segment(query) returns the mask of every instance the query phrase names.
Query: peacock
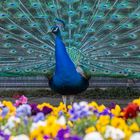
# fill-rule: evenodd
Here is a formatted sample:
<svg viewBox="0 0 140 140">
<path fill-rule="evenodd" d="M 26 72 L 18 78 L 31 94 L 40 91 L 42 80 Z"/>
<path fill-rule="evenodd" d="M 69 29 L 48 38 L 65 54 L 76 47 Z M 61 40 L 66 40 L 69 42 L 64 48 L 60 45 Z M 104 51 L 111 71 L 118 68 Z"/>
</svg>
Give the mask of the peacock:
<svg viewBox="0 0 140 140">
<path fill-rule="evenodd" d="M 0 0 L 0 76 L 28 76 L 44 75 L 48 77 L 50 87 L 55 91 L 63 95 L 76 94 L 85 90 L 88 86 L 90 77 L 101 76 L 113 77 L 140 78 L 140 0 Z M 64 95 L 64 99 L 66 102 L 66 98 Z M 50 30 L 52 34 L 48 32 Z"/>
<path fill-rule="evenodd" d="M 50 87 L 55 91 L 63 95 L 62 97 L 65 104 L 66 105 L 67 100 L 67 96 L 64 95 L 74 95 L 83 91 L 86 90 L 89 84 L 89 77 L 84 74 L 84 73 L 80 67 L 78 67 L 76 68 L 74 64 L 70 58 L 66 50 L 66 48 L 63 42 L 61 35 L 60 29 L 65 25 L 63 21 L 59 19 L 56 19 L 57 22 L 56 26 L 52 27 L 50 31 L 51 32 L 55 35 L 55 54 L 56 66 L 55 70 L 54 75 L 50 77 L 49 82 Z M 70 103 L 72 104 L 74 97 L 75 96 L 70 96 Z"/>
</svg>

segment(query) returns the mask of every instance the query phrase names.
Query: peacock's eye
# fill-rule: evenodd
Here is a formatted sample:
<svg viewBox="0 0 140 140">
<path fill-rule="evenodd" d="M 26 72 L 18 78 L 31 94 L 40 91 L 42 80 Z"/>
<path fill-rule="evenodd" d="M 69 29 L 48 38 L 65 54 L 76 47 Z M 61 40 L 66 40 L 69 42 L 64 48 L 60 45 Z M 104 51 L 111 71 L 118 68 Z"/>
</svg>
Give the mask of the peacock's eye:
<svg viewBox="0 0 140 140">
<path fill-rule="evenodd" d="M 59 27 L 55 27 L 53 30 L 53 32 L 57 32 L 58 28 Z"/>
</svg>

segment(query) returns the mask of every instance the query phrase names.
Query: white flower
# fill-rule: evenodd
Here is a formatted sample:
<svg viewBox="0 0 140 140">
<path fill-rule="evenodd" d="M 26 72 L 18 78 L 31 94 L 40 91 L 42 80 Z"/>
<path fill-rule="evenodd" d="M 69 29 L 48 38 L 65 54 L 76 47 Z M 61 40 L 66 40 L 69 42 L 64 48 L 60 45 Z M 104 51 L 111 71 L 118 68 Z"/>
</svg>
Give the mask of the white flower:
<svg viewBox="0 0 140 140">
<path fill-rule="evenodd" d="M 74 103 L 73 106 L 73 107 L 75 110 L 79 110 L 80 108 L 79 104 L 78 103 Z"/>
<path fill-rule="evenodd" d="M 84 101 L 82 101 L 79 103 L 80 107 L 88 106 L 88 103 Z"/>
<path fill-rule="evenodd" d="M 85 135 L 84 140 L 103 140 L 103 138 L 99 132 L 91 132 L 93 133 L 89 133 Z"/>
<path fill-rule="evenodd" d="M 11 140 L 29 140 L 29 137 L 23 134 L 13 137 L 13 139 Z"/>
<path fill-rule="evenodd" d="M 111 126 L 107 126 L 106 129 L 106 131 L 104 137 L 107 138 L 112 138 L 114 140 L 120 140 L 124 139 L 125 135 L 125 133 L 121 130 L 117 128 L 115 128 Z"/>
<path fill-rule="evenodd" d="M 3 130 L 5 134 L 10 135 L 11 133 L 11 132 L 8 128 Z"/>
<path fill-rule="evenodd" d="M 11 135 L 11 133 L 10 129 L 5 126 L 1 126 L 0 129 L 5 133 L 3 134 Z M 1 139 L 0 138 L 0 140 L 1 140 Z"/>
<path fill-rule="evenodd" d="M 61 116 L 57 121 L 57 123 L 61 125 L 65 125 L 66 124 L 66 120 L 64 116 Z"/>
<path fill-rule="evenodd" d="M 130 138 L 130 140 L 140 140 L 140 132 L 138 133 L 134 133 Z"/>
<path fill-rule="evenodd" d="M 3 107 L 4 106 L 0 100 L 0 107 Z"/>
<path fill-rule="evenodd" d="M 32 125 L 30 129 L 30 131 L 32 131 L 36 129 L 40 126 L 46 126 L 46 122 L 44 121 L 39 121 L 36 123 L 32 123 Z"/>
<path fill-rule="evenodd" d="M 11 116 L 8 120 L 7 125 L 6 123 L 5 127 L 10 129 L 14 128 L 16 123 L 20 123 L 21 122 L 20 118 L 13 116 Z"/>
</svg>

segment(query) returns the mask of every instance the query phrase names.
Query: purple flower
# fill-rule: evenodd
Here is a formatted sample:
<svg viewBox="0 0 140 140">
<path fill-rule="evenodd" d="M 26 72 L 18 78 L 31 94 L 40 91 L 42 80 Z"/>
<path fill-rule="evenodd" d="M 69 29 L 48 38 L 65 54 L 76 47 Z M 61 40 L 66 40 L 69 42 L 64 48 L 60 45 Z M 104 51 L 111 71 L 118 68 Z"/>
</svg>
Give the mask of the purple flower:
<svg viewBox="0 0 140 140">
<path fill-rule="evenodd" d="M 29 105 L 31 106 L 31 111 L 32 115 L 35 115 L 39 113 L 40 112 L 44 113 L 44 115 L 46 115 L 52 112 L 52 109 L 46 106 L 44 106 L 42 110 L 41 110 L 37 108 L 37 104 L 33 104 Z"/>
<path fill-rule="evenodd" d="M 98 110 L 93 110 L 94 115 L 96 115 L 98 117 L 100 113 L 99 114 Z"/>
<path fill-rule="evenodd" d="M 28 117 L 26 115 L 26 118 L 25 116 L 23 120 L 25 125 L 28 125 Z"/>
<path fill-rule="evenodd" d="M 78 136 L 71 136 L 70 139 L 67 140 L 81 140 L 83 139 Z"/>
<path fill-rule="evenodd" d="M 45 117 L 43 113 L 41 112 L 39 113 L 35 116 L 33 120 L 35 121 L 33 122 L 44 121 L 45 119 Z"/>
<path fill-rule="evenodd" d="M 31 111 L 32 115 L 35 115 L 39 113 L 40 112 L 42 112 L 37 108 L 37 104 L 30 104 L 31 108 Z"/>
<path fill-rule="evenodd" d="M 52 112 L 52 109 L 48 107 L 44 106 L 42 110 L 40 111 L 44 113 L 44 115 L 46 115 Z"/>
<path fill-rule="evenodd" d="M 100 117 L 102 115 L 110 115 L 108 116 L 113 117 L 113 115 L 110 111 L 110 110 L 106 108 L 107 109 L 104 109 L 100 114 L 99 112 Z"/>
<path fill-rule="evenodd" d="M 68 128 L 67 129 L 63 129 L 59 130 L 56 138 L 60 140 L 82 140 L 80 137 L 76 136 L 71 136 L 70 131 Z"/>
<path fill-rule="evenodd" d="M 59 111 L 59 116 L 60 116 L 64 115 L 63 111 Z"/>
<path fill-rule="evenodd" d="M 78 104 L 79 103 L 74 103 L 72 109 L 69 110 L 69 112 L 71 116 L 70 120 L 71 119 L 72 121 L 76 121 L 79 117 L 80 118 L 86 117 L 92 114 L 92 112 L 90 108 L 86 102 L 81 102 Z"/>
<path fill-rule="evenodd" d="M 102 115 L 109 115 L 110 113 L 111 112 L 107 109 L 105 109 L 99 114 Z"/>
<path fill-rule="evenodd" d="M 6 116 L 9 111 L 10 110 L 6 107 L 5 107 L 1 109 L 3 110 L 2 111 L 1 116 L 4 117 Z"/>
<path fill-rule="evenodd" d="M 0 130 L 0 140 L 2 139 L 3 140 L 10 140 L 10 135 L 4 134 L 4 132 Z"/>
<path fill-rule="evenodd" d="M 22 104 L 24 105 L 21 105 L 17 108 L 16 113 L 17 118 L 18 117 L 23 117 L 32 115 L 31 114 L 31 109 L 30 105 L 26 104 Z"/>
<path fill-rule="evenodd" d="M 49 138 L 46 134 L 44 137 L 44 140 L 48 140 Z"/>
<path fill-rule="evenodd" d="M 110 111 L 111 109 L 115 109 L 116 104 L 113 102 L 111 102 L 109 106 Z"/>
<path fill-rule="evenodd" d="M 70 132 L 69 129 L 62 129 L 58 131 L 57 137 L 59 140 L 63 140 L 66 135 L 69 137 L 70 136 Z"/>
</svg>

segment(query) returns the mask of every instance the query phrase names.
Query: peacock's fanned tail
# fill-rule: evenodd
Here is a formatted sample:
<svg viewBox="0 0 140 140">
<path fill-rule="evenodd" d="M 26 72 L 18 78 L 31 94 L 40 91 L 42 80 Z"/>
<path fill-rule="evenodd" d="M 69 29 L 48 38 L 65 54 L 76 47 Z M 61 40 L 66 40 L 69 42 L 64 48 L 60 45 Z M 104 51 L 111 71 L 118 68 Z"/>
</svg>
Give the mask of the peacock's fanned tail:
<svg viewBox="0 0 140 140">
<path fill-rule="evenodd" d="M 81 65 L 86 71 L 88 70 L 91 75 L 98 76 L 117 76 L 140 77 L 140 0 L 1 0 L 0 3 L 0 75 L 27 75 L 46 74 L 50 72 L 50 70 L 54 68 L 55 64 L 54 49 L 55 51 L 53 36 L 47 33 L 50 28 L 54 25 L 56 18 L 64 20 L 66 25 L 62 32 L 63 40 L 72 59 L 76 65 Z"/>
</svg>

